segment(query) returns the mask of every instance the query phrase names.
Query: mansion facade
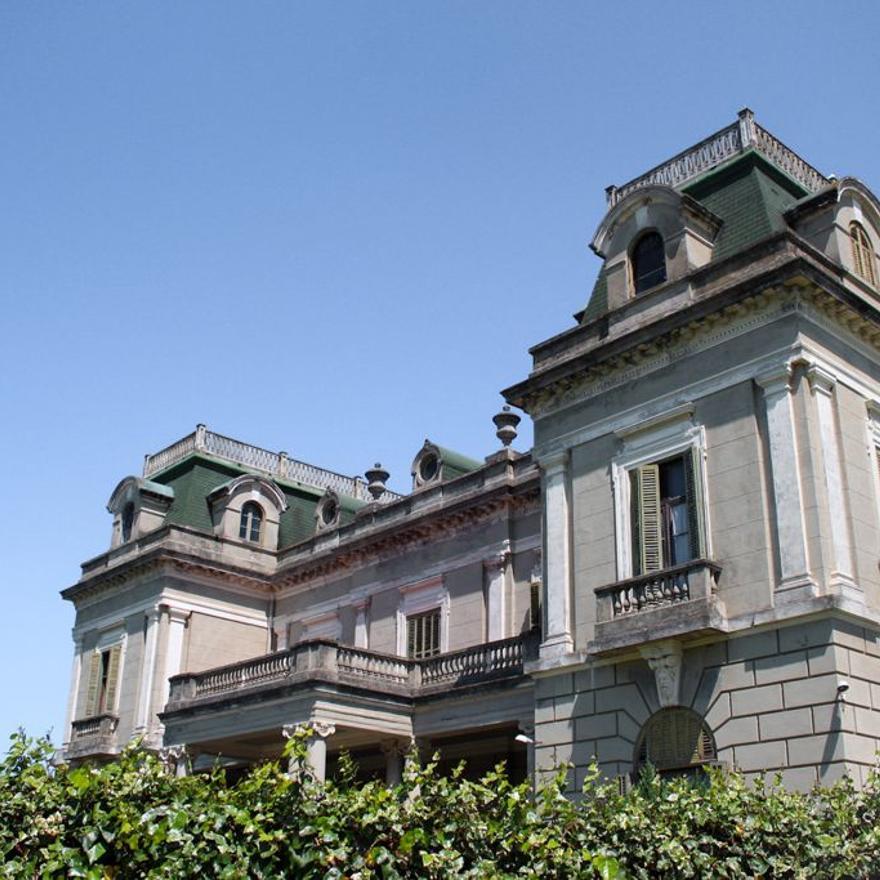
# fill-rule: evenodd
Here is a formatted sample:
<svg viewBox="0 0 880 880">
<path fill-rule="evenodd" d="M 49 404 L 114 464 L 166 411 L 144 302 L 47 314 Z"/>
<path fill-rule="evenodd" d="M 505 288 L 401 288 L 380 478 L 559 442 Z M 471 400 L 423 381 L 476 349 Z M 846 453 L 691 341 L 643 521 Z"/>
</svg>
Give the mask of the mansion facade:
<svg viewBox="0 0 880 880">
<path fill-rule="evenodd" d="M 502 395 L 534 420 L 534 448 L 526 454 L 511 449 L 518 417 L 507 408 L 495 417 L 501 448 L 478 461 L 428 441 L 413 457 L 411 492 L 392 493 L 378 464 L 363 479 L 341 475 L 198 427 L 195 432 L 145 459 L 143 473 L 120 481 L 107 504 L 113 519 L 110 549 L 85 563 L 79 581 L 61 594 L 76 606 L 73 665 L 63 754 L 70 761 L 111 758 L 134 738 L 195 770 L 220 760 L 231 770 L 279 755 L 293 727 L 310 726 L 309 759 L 319 777 L 331 772 L 341 750 L 350 752 L 364 776 L 398 780 L 403 752 L 413 743 L 448 767 L 465 757 L 476 775 L 503 759 L 519 779 L 570 761 L 572 789 L 579 788 L 593 759 L 605 775 L 630 779 L 646 761 L 668 774 L 719 763 L 751 774 L 780 771 L 789 786 L 804 788 L 849 773 L 858 783 L 877 758 L 880 724 L 880 202 L 860 180 L 822 174 L 742 111 L 734 123 L 621 187 L 607 188 L 607 209 L 590 245 L 602 262 L 591 296 L 572 327 L 533 348 L 533 371 Z"/>
</svg>

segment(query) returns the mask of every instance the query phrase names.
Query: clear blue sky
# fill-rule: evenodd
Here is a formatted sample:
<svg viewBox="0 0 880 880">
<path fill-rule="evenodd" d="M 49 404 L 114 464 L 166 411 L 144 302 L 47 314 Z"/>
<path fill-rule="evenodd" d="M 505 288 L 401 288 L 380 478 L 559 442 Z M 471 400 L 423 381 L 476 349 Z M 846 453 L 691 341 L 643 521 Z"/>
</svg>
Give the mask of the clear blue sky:
<svg viewBox="0 0 880 880">
<path fill-rule="evenodd" d="M 406 489 L 411 458 L 426 437 L 478 457 L 496 448 L 490 417 L 502 402 L 497 391 L 527 375 L 528 346 L 570 326 L 594 280 L 599 263 L 586 246 L 603 212 L 605 185 L 623 182 L 734 119 L 743 104 L 754 108 L 758 120 L 826 173 L 853 174 L 880 189 L 880 131 L 877 124 L 880 5 L 823 3 L 351 2 L 149 2 L 7 3 L 0 5 L 0 296 L 3 308 L 2 451 L 7 526 L 2 531 L 3 609 L 0 649 L 0 737 L 20 724 L 33 733 L 62 728 L 69 674 L 73 612 L 57 592 L 77 579 L 80 562 L 107 549 L 111 532 L 105 503 L 119 479 L 140 469 L 144 455 L 206 422 L 213 429 L 353 475 L 379 459 L 392 471 L 392 487 Z"/>
</svg>

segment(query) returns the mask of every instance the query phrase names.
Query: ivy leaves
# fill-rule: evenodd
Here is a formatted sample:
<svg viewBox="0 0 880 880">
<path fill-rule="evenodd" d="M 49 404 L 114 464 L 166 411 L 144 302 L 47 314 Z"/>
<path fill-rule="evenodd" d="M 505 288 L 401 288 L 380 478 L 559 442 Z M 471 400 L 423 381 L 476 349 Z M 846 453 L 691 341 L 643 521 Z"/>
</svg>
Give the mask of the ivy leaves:
<svg viewBox="0 0 880 880">
<path fill-rule="evenodd" d="M 176 779 L 151 755 L 132 747 L 112 764 L 74 768 L 52 766 L 52 745 L 16 734 L 0 767 L 0 877 L 52 878 L 65 876 L 101 880 L 136 878 L 321 878 L 325 880 L 411 880 L 550 878 L 695 877 L 838 878 L 880 875 L 880 779 L 875 772 L 861 792 L 845 780 L 831 788 L 804 794 L 786 791 L 777 784 L 750 786 L 738 775 L 713 772 L 700 784 L 646 775 L 628 795 L 589 772 L 582 793 L 566 792 L 569 776 L 564 768 L 534 795 L 527 785 L 512 784 L 501 766 L 477 782 L 464 779 L 460 771 L 441 777 L 434 762 L 421 766 L 410 755 L 401 784 L 392 789 L 378 782 L 356 783 L 354 764 L 343 759 L 336 782 L 320 783 L 307 771 L 304 736 L 292 738 L 284 757 L 302 770 L 288 775 L 275 763 L 260 764 L 235 784 L 227 784 L 222 770 Z"/>
</svg>

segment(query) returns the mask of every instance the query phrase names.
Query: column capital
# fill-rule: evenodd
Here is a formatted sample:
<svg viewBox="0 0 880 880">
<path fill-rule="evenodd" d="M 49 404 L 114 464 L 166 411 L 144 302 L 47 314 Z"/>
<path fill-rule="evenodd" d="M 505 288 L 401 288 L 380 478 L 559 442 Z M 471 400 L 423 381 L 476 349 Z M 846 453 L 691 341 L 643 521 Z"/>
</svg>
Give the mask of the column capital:
<svg viewBox="0 0 880 880">
<path fill-rule="evenodd" d="M 157 622 L 161 615 L 161 608 L 157 605 L 145 610 L 144 614 L 150 624 Z"/>
<path fill-rule="evenodd" d="M 837 381 L 836 377 L 815 363 L 807 369 L 807 376 L 810 383 L 811 389 L 814 393 L 820 392 L 830 396 L 832 393 Z"/>
<path fill-rule="evenodd" d="M 792 374 L 792 368 L 790 363 L 786 363 L 754 377 L 754 381 L 764 390 L 765 395 L 780 394 L 790 391 L 790 382 Z"/>
<path fill-rule="evenodd" d="M 569 454 L 567 449 L 543 455 L 536 460 L 539 467 L 546 476 L 553 476 L 564 472 L 567 466 L 569 459 Z"/>
<path fill-rule="evenodd" d="M 167 605 L 160 607 L 167 610 L 169 619 L 170 622 L 174 623 L 185 624 L 188 620 L 191 614 L 190 611 Z"/>
<path fill-rule="evenodd" d="M 336 731 L 336 727 L 334 723 L 322 720 L 313 720 L 309 724 L 313 731 L 314 735 L 323 739 L 328 737 L 334 735 Z"/>
<path fill-rule="evenodd" d="M 511 557 L 510 543 L 509 540 L 505 540 L 502 545 L 501 549 L 494 553 L 488 557 L 483 559 L 483 565 L 486 570 L 490 572 L 495 571 L 503 571 L 506 567 Z"/>
</svg>

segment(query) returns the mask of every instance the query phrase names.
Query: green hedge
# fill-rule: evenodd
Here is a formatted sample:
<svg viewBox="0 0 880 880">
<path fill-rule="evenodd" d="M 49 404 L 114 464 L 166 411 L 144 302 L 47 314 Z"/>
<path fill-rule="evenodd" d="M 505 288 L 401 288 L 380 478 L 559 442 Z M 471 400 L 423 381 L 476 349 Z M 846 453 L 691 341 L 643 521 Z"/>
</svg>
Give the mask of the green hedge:
<svg viewBox="0 0 880 880">
<path fill-rule="evenodd" d="M 564 795 L 565 770 L 532 797 L 526 785 L 511 785 L 501 767 L 478 782 L 437 775 L 435 765 L 407 762 L 403 783 L 392 790 L 379 783 L 357 784 L 352 766 L 344 762 L 340 780 L 322 785 L 305 773 L 291 779 L 274 762 L 260 766 L 235 784 L 225 784 L 222 771 L 174 779 L 155 758 L 132 747 L 117 762 L 98 767 L 52 768 L 50 743 L 15 735 L 0 769 L 0 876 L 115 878 L 259 877 L 332 878 L 448 878 L 711 877 L 824 878 L 880 876 L 880 775 L 859 792 L 847 781 L 807 794 L 789 792 L 777 785 L 752 787 L 738 775 L 712 771 L 702 785 L 647 776 L 626 796 L 592 775 L 577 802 Z M 297 737 L 289 744 L 294 756 L 304 757 L 304 739 Z"/>
</svg>

